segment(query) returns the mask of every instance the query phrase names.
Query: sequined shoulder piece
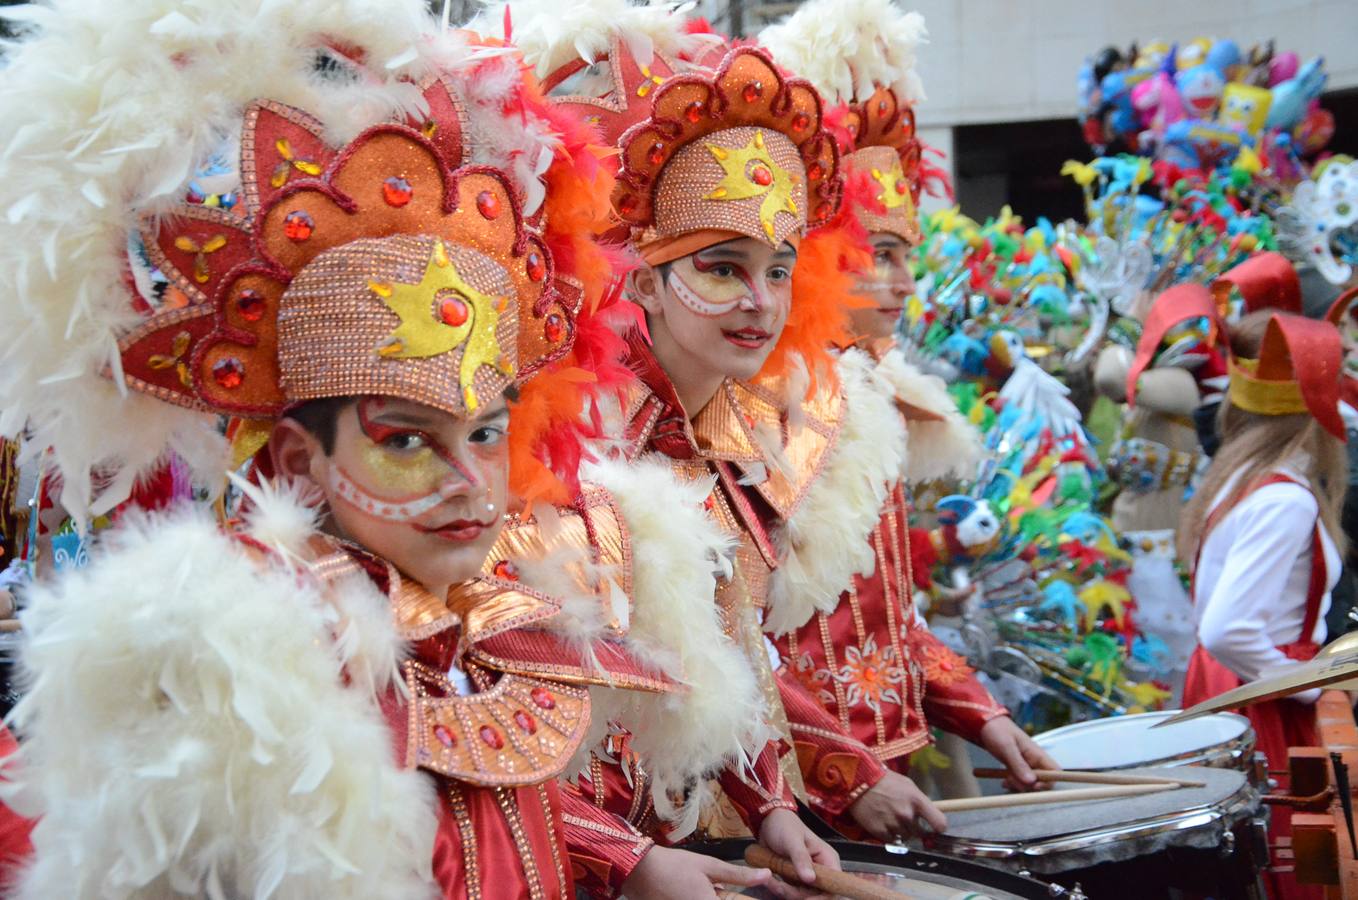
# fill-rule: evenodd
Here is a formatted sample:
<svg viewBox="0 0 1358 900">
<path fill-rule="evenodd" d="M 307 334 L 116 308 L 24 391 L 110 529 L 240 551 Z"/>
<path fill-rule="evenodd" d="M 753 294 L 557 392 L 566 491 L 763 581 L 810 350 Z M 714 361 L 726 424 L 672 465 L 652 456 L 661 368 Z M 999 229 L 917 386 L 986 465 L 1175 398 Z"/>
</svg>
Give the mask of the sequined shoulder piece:
<svg viewBox="0 0 1358 900">
<path fill-rule="evenodd" d="M 465 655 L 472 662 L 496 671 L 524 676 L 549 678 L 554 681 L 580 685 L 599 685 L 652 692 L 667 692 L 679 689 L 679 685 L 636 658 L 620 641 L 602 638 L 591 641 L 572 640 L 550 631 L 535 629 L 516 629 L 484 638 L 469 646 Z"/>
<path fill-rule="evenodd" d="M 448 606 L 462 617 L 467 642 L 477 643 L 504 632 L 547 619 L 560 611 L 566 600 L 533 583 L 533 562 L 550 563 L 555 577 L 567 574 L 574 598 L 588 598 L 598 603 L 613 636 L 625 634 L 633 595 L 631 544 L 620 513 L 608 491 L 585 483 L 574 507 L 544 511 L 532 517 L 512 516 L 490 552 L 479 577 L 451 590 Z"/>
<path fill-rule="evenodd" d="M 457 695 L 444 675 L 417 662 L 405 662 L 404 673 L 411 697 L 408 715 L 407 764 L 474 785 L 492 787 L 535 785 L 559 776 L 585 736 L 590 718 L 589 694 L 583 688 L 505 674 L 490 690 L 466 696 Z"/>
<path fill-rule="evenodd" d="M 786 380 L 769 378 L 748 382 L 727 381 L 694 421 L 694 433 L 704 456 L 734 463 L 744 473 L 740 483 L 753 486 L 783 520 L 794 514 L 822 469 L 839 436 L 844 410 L 843 394 L 836 388 L 821 385 L 810 399 L 803 401 L 795 415 L 789 413 Z"/>
</svg>

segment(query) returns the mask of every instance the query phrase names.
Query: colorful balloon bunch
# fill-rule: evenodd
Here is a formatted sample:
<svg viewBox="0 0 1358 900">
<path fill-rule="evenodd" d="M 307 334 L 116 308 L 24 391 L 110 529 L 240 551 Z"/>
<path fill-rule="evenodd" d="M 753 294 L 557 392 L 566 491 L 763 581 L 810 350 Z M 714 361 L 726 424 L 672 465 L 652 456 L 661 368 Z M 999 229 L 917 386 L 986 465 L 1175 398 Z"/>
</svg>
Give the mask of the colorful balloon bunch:
<svg viewBox="0 0 1358 900">
<path fill-rule="evenodd" d="M 1267 171 L 1287 183 L 1304 178 L 1310 161 L 1327 145 L 1334 132 L 1333 115 L 1319 105 L 1318 98 L 1327 80 L 1322 57 L 1302 63 L 1296 52 L 1276 53 L 1271 42 L 1253 47 L 1246 53 L 1230 39 L 1199 38 L 1179 46 L 1157 41 L 1124 53 L 1110 46 L 1084 62 L 1078 81 L 1081 125 L 1088 143 L 1100 154 L 1118 149 L 1162 160 L 1186 170 L 1208 170 L 1233 164 L 1242 153 L 1253 154 Z"/>
</svg>

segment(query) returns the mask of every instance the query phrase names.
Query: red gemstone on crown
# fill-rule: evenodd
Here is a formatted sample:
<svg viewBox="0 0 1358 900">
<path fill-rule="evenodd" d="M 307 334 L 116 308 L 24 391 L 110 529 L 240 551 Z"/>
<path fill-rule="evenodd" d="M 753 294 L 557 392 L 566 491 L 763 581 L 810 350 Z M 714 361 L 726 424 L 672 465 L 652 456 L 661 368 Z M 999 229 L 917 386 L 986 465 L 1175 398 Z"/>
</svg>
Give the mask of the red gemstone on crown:
<svg viewBox="0 0 1358 900">
<path fill-rule="evenodd" d="M 390 206 L 400 208 L 409 203 L 413 196 L 413 188 L 407 180 L 398 176 L 391 176 L 384 181 L 382 190 L 384 199 Z"/>
<path fill-rule="evenodd" d="M 215 381 L 224 389 L 233 390 L 237 388 L 243 383 L 244 373 L 244 366 L 237 357 L 224 357 L 215 363 L 212 368 L 212 374 Z"/>
<path fill-rule="evenodd" d="M 804 112 L 799 112 L 792 118 L 792 125 L 794 130 L 801 131 L 805 130 L 810 124 L 810 118 L 808 114 Z"/>
<path fill-rule="evenodd" d="M 536 722 L 532 715 L 522 710 L 516 710 L 513 715 L 515 723 L 527 734 L 531 735 L 535 733 L 537 727 Z"/>
<path fill-rule="evenodd" d="M 519 577 L 517 567 L 510 560 L 500 560 L 493 566 L 493 573 L 497 578 L 510 581 L 517 581 Z"/>
<path fill-rule="evenodd" d="M 526 271 L 530 279 L 535 282 L 540 282 L 545 278 L 546 270 L 546 264 L 541 254 L 534 252 L 530 252 L 527 257 L 526 266 Z"/>
<path fill-rule="evenodd" d="M 898 179 L 895 184 L 895 189 L 898 194 L 903 195 L 908 191 L 909 187 L 908 183 L 902 179 Z"/>
<path fill-rule="evenodd" d="M 463 300 L 456 296 L 447 296 L 440 299 L 438 309 L 440 317 L 444 324 L 453 327 L 458 327 L 465 323 L 469 315 L 467 306 Z"/>
<path fill-rule="evenodd" d="M 488 746 L 497 751 L 504 747 L 504 739 L 498 730 L 489 725 L 482 725 L 479 730 L 479 735 L 482 741 Z"/>
<path fill-rule="evenodd" d="M 296 242 L 308 240 L 314 230 L 314 221 L 308 213 L 302 210 L 293 210 L 286 215 L 284 221 L 284 233 L 287 238 Z"/>
<path fill-rule="evenodd" d="M 433 727 L 433 735 L 443 746 L 450 749 L 455 746 L 457 742 L 455 737 L 449 729 L 445 726 L 440 724 Z"/>
<path fill-rule="evenodd" d="M 484 218 L 489 219 L 495 219 L 500 214 L 501 206 L 499 198 L 489 191 L 483 191 L 478 194 L 476 202 L 477 209 Z"/>
<path fill-rule="evenodd" d="M 552 343 L 557 343 L 561 341 L 565 335 L 565 323 L 562 317 L 556 313 L 551 313 L 546 318 L 544 326 L 544 335 L 547 340 Z"/>
<path fill-rule="evenodd" d="M 246 289 L 241 291 L 237 297 L 236 303 L 237 309 L 242 319 L 251 322 L 259 321 L 264 316 L 266 305 L 265 297 L 253 289 Z"/>
<path fill-rule="evenodd" d="M 554 697 L 546 688 L 539 686 L 532 689 L 530 693 L 531 699 L 535 705 L 544 710 L 553 710 L 556 706 L 556 702 Z"/>
<path fill-rule="evenodd" d="M 742 90 L 742 96 L 746 103 L 753 103 L 759 99 L 762 95 L 763 89 L 762 83 L 756 80 L 745 84 Z"/>
<path fill-rule="evenodd" d="M 763 166 L 757 166 L 750 172 L 750 177 L 753 182 L 761 186 L 767 186 L 771 184 L 773 179 L 772 174 L 768 168 Z"/>
<path fill-rule="evenodd" d="M 698 101 L 693 101 L 686 106 L 684 113 L 687 120 L 691 123 L 696 124 L 701 118 L 706 111 L 705 103 Z"/>
<path fill-rule="evenodd" d="M 648 160 L 654 166 L 660 166 L 665 160 L 664 145 L 660 142 L 655 142 L 650 147 L 648 153 Z"/>
</svg>

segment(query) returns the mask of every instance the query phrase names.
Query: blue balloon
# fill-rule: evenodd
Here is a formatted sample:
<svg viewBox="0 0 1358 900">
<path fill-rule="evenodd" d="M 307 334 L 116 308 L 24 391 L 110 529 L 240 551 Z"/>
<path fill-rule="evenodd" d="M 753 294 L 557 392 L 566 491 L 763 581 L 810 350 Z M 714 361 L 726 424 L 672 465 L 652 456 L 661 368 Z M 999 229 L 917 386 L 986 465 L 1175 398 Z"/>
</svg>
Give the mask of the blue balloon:
<svg viewBox="0 0 1358 900">
<path fill-rule="evenodd" d="M 1215 41 L 1206 56 L 1205 63 L 1214 67 L 1224 76 L 1228 75 L 1230 68 L 1240 63 L 1242 56 L 1239 46 L 1233 41 L 1229 39 L 1221 39 Z"/>
</svg>

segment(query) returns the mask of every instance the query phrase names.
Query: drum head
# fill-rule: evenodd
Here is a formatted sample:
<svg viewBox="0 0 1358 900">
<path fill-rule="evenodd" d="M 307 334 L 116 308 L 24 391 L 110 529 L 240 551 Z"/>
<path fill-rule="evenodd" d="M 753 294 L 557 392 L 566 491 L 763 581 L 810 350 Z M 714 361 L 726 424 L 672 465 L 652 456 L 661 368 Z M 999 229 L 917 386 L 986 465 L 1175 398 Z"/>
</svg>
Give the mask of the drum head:
<svg viewBox="0 0 1358 900">
<path fill-rule="evenodd" d="M 1138 714 L 1080 722 L 1037 735 L 1034 739 L 1065 769 L 1105 770 L 1150 765 L 1174 765 L 1183 762 L 1200 762 L 1195 757 L 1240 740 L 1252 731 L 1248 718 L 1232 713 L 1220 713 L 1158 728 L 1151 727 L 1176 714 L 1177 710 Z"/>
<path fill-rule="evenodd" d="M 1257 810 L 1261 799 L 1244 774 L 1231 769 L 1199 768 L 1190 769 L 1133 769 L 1138 774 L 1191 778 L 1202 785 L 1118 798 L 948 813 L 949 831 L 934 838 L 933 848 L 1025 871 L 1053 874 L 1107 862 L 1118 862 L 1152 854 L 1173 847 L 1220 848 L 1226 833 Z M 1060 787 L 1077 788 L 1089 785 L 1067 784 Z"/>
<path fill-rule="evenodd" d="M 847 841 L 830 841 L 841 860 L 842 868 L 878 886 L 920 900 L 1037 900 L 1051 897 L 1048 884 L 1002 871 L 987 866 L 916 850 L 899 855 L 888 852 L 879 846 Z M 752 842 L 745 840 L 726 840 L 683 845 L 685 849 L 733 862 L 743 862 L 745 848 Z M 747 889 L 741 895 L 757 897 L 773 896 L 757 889 Z"/>
</svg>

